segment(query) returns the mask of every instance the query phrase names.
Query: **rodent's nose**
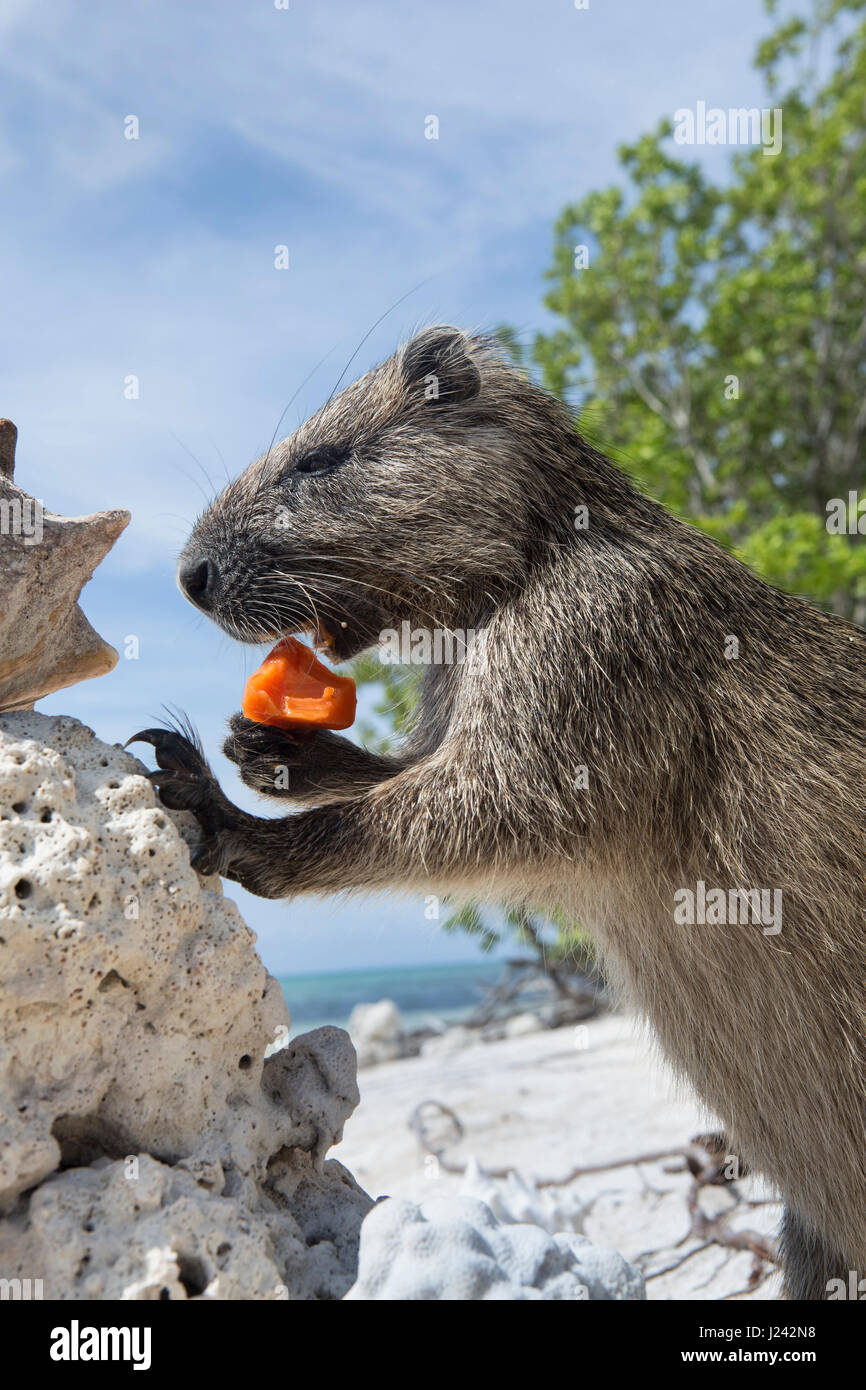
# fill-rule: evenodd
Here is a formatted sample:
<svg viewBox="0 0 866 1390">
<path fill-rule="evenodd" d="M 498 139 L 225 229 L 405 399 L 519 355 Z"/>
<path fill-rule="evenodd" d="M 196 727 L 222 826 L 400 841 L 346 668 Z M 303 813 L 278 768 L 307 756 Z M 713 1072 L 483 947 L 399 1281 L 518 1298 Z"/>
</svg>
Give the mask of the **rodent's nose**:
<svg viewBox="0 0 866 1390">
<path fill-rule="evenodd" d="M 213 605 L 218 585 L 219 574 L 217 567 L 212 560 L 204 557 L 182 560 L 178 572 L 178 582 L 181 589 L 191 602 L 204 611 L 208 611 Z"/>
</svg>

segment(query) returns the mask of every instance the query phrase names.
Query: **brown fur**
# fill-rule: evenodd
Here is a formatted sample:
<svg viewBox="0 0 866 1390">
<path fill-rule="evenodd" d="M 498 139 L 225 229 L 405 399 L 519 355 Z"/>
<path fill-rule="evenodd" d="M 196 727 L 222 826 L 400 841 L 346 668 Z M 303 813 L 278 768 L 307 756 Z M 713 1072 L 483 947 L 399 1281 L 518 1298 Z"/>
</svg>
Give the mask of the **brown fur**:
<svg viewBox="0 0 866 1390">
<path fill-rule="evenodd" d="M 579 436 L 565 406 L 526 381 L 489 343 L 442 328 L 428 332 L 342 394 L 228 487 L 195 528 L 184 562 L 210 555 L 219 575 L 206 608 L 227 630 L 247 640 L 266 640 L 318 612 L 347 657 L 405 618 L 415 626 L 485 629 L 485 662 L 427 669 L 414 732 L 396 760 L 373 759 L 334 734 L 295 739 L 235 717 L 226 750 L 251 784 L 274 795 L 274 767 L 289 766 L 289 796 L 319 804 L 281 820 L 256 819 L 231 807 L 203 767 L 197 780 L 165 752 L 164 797 L 197 810 L 206 834 L 199 861 L 268 897 L 394 887 L 478 894 L 565 910 L 586 924 L 634 1005 L 652 1021 L 665 1052 L 724 1124 L 746 1160 L 778 1184 L 788 1209 L 785 1256 L 789 1297 L 821 1297 L 828 1278 L 866 1273 L 866 949 L 863 888 L 866 814 L 866 645 L 863 631 L 766 585 L 701 532 L 676 520 Z M 678 926 L 674 920 L 674 893 L 702 879 L 709 887 L 782 889 L 783 930 L 766 936 L 758 926 Z M 293 464 L 323 445 L 352 447 L 349 458 L 322 476 L 293 474 Z M 577 505 L 589 506 L 589 529 L 573 526 Z M 725 657 L 730 634 L 739 638 L 739 658 Z M 432 375 L 439 380 L 439 399 L 424 395 Z"/>
</svg>

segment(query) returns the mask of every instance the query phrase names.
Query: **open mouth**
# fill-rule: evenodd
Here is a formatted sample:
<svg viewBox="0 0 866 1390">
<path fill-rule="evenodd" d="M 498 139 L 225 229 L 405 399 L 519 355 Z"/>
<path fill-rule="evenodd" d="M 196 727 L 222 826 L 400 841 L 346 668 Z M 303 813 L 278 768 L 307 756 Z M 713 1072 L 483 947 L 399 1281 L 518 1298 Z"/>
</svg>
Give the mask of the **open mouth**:
<svg viewBox="0 0 866 1390">
<path fill-rule="evenodd" d="M 289 634 L 282 635 L 301 635 L 310 639 L 313 649 L 318 653 L 322 654 L 332 661 L 339 660 L 335 645 L 335 639 L 333 633 L 319 620 L 310 618 Z M 343 623 L 344 628 L 348 625 Z"/>
<path fill-rule="evenodd" d="M 294 636 L 310 644 L 315 652 L 322 655 L 331 662 L 340 663 L 351 659 L 378 641 L 384 620 L 374 608 L 360 605 L 343 618 L 336 618 L 329 614 L 325 617 L 317 615 L 297 621 L 276 634 L 277 637 Z"/>
<path fill-rule="evenodd" d="M 378 641 L 382 627 L 387 625 L 377 606 L 364 599 L 355 600 L 350 611 L 341 597 L 330 605 L 330 612 L 324 605 L 296 603 L 281 610 L 276 606 L 268 606 L 254 593 L 245 599 L 239 598 L 232 603 L 226 602 L 222 610 L 212 615 L 223 629 L 236 639 L 249 644 L 275 643 L 285 638 L 297 638 L 330 661 L 337 663 L 348 661 Z M 265 609 L 262 622 L 251 616 L 258 609 Z"/>
</svg>

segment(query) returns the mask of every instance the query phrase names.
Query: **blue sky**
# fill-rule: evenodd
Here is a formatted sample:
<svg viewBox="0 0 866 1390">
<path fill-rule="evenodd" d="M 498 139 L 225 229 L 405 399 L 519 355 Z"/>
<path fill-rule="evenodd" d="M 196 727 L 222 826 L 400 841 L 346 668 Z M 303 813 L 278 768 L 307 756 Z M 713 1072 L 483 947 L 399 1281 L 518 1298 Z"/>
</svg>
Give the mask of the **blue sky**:
<svg viewBox="0 0 866 1390">
<path fill-rule="evenodd" d="M 294 0 L 286 12 L 267 0 L 89 0 L 87 5 L 4 0 L 0 9 L 0 168 L 4 214 L 0 223 L 0 411 L 20 427 L 17 480 L 53 510 L 72 515 L 120 505 L 132 510 L 132 525 L 83 593 L 83 607 L 100 632 L 121 651 L 127 634 L 139 636 L 139 660 L 123 660 L 111 676 L 50 697 L 39 708 L 77 715 L 110 741 L 122 740 L 170 703 L 186 709 L 199 726 L 227 789 L 253 808 L 217 749 L 259 652 L 233 644 L 182 601 L 174 586 L 175 557 L 203 501 L 200 489 L 240 471 L 266 447 L 286 403 L 316 363 L 326 357 L 285 418 L 285 434 L 325 398 L 359 340 L 394 301 L 425 281 L 370 337 L 350 371 L 356 376 L 423 323 L 446 321 L 473 328 L 509 321 L 527 338 L 547 321 L 541 302 L 553 220 L 563 204 L 617 178 L 615 149 L 681 106 L 766 104 L 750 58 L 768 23 L 757 0 L 592 0 L 586 12 L 567 0 L 441 0 L 437 3 Z M 473 958 L 472 943 L 440 933 L 416 900 L 267 904 L 231 887 L 271 969 L 280 973 Z M 290 247 L 290 270 L 273 268 L 277 244 Z M 439 117 L 439 141 L 424 139 L 425 116 Z M 140 380 L 140 400 L 124 399 L 124 378 Z M 140 139 L 124 139 L 124 119 L 138 116 Z M 702 152 L 720 168 L 721 151 Z"/>
</svg>

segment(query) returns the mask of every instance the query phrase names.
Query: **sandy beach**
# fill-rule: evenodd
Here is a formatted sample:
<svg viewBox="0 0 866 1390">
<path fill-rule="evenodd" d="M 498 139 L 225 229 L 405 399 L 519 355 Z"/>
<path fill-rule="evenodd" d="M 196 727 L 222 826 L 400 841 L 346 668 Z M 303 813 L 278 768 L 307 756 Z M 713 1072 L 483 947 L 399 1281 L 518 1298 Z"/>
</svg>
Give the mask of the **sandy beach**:
<svg viewBox="0 0 866 1390">
<path fill-rule="evenodd" d="M 475 1042 L 448 1055 L 446 1041 L 439 1055 L 407 1058 L 360 1070 L 361 1104 L 346 1125 L 343 1142 L 332 1151 L 374 1197 L 386 1194 L 419 1201 L 432 1192 L 497 1192 L 518 1219 L 543 1219 L 550 1229 L 579 1229 L 597 1243 L 614 1247 L 645 1270 L 649 1299 L 778 1298 L 779 1275 L 767 1265 L 760 1266 L 755 1289 L 748 1288 L 756 1259 L 748 1250 L 731 1250 L 690 1232 L 689 1198 L 692 1178 L 680 1157 L 618 1167 L 535 1193 L 520 1191 L 519 1184 L 564 1177 L 577 1168 L 674 1148 L 715 1126 L 712 1118 L 654 1055 L 638 1024 L 623 1014 L 608 1014 L 575 1028 L 545 1030 L 489 1043 Z M 433 1100 L 455 1112 L 464 1128 L 464 1138 L 443 1153 L 447 1161 L 474 1161 L 484 1170 L 513 1169 L 520 1178 L 491 1188 L 474 1175 L 453 1175 L 424 1153 L 409 1123 L 417 1105 Z M 754 1180 L 743 1178 L 735 1187 L 742 1199 L 728 1221 L 730 1229 L 774 1233 L 780 1209 Z M 730 1186 L 700 1189 L 700 1210 L 712 1218 L 735 1205 Z"/>
</svg>

